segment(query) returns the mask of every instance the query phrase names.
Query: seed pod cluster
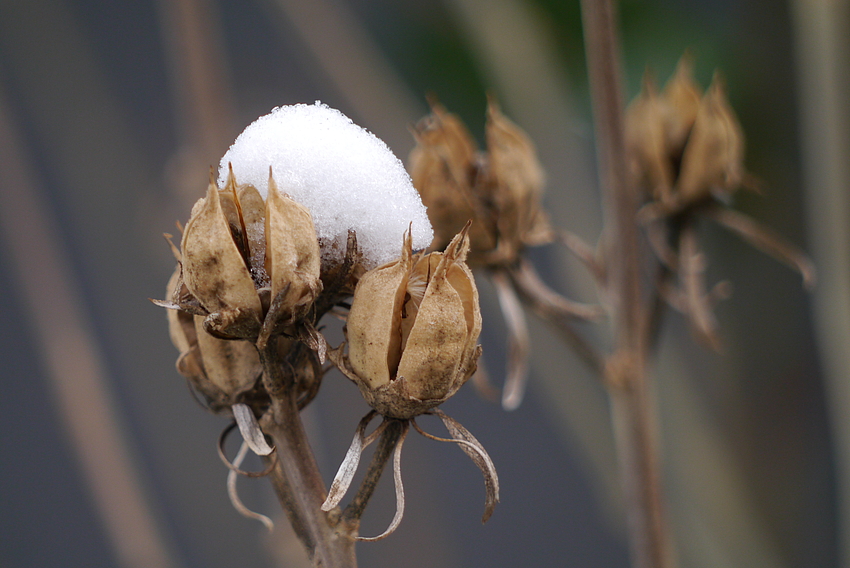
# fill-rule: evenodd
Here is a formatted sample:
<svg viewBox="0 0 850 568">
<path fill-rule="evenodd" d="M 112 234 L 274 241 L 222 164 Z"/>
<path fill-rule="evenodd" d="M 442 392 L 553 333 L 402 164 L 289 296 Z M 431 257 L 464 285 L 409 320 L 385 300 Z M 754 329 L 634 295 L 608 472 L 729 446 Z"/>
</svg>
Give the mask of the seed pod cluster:
<svg viewBox="0 0 850 568">
<path fill-rule="evenodd" d="M 625 137 L 630 169 L 634 184 L 651 199 L 663 205 L 664 209 L 676 211 L 712 196 L 724 198 L 740 187 L 745 178 L 743 163 L 744 151 L 744 136 L 738 120 L 728 102 L 722 78 L 716 73 L 707 91 L 703 94 L 693 79 L 691 59 L 686 55 L 680 61 L 674 74 L 660 93 L 648 73 L 644 78 L 641 92 L 630 104 L 625 115 Z"/>
<path fill-rule="evenodd" d="M 502 114 L 496 102 L 491 98 L 488 103 L 486 131 L 487 152 L 480 152 L 469 132 L 461 120 L 436 102 L 432 102 L 432 112 L 418 123 L 413 130 L 417 145 L 410 155 L 409 166 L 414 185 L 428 208 L 428 214 L 435 231 L 433 247 L 441 251 L 471 218 L 475 221 L 469 231 L 471 245 L 469 259 L 471 264 L 499 265 L 514 262 L 524 247 L 547 243 L 552 239 L 547 217 L 540 206 L 545 178 L 533 144 L 524 131 Z"/>
<path fill-rule="evenodd" d="M 400 259 L 365 273 L 357 284 L 347 324 L 348 355 L 335 354 L 336 363 L 358 386 L 367 402 L 385 417 L 405 419 L 418 415 L 442 403 L 455 393 L 474 372 L 481 349 L 477 342 L 482 327 L 477 289 L 471 272 L 465 262 L 469 242 L 465 229 L 453 239 L 443 253 L 413 254 L 409 233 L 405 238 Z"/>
<path fill-rule="evenodd" d="M 180 251 L 174 250 L 179 264 L 168 285 L 168 301 L 158 303 L 168 308 L 169 330 L 172 341 L 181 353 L 177 363 L 178 371 L 188 378 L 213 411 L 227 409 L 235 400 L 264 396 L 257 385 L 263 370 L 255 344 L 261 338 L 288 359 L 296 371 L 303 390 L 316 380 L 317 367 L 309 350 L 293 348 L 299 328 L 321 289 L 319 248 L 309 211 L 279 191 L 272 177 L 268 199 L 264 200 L 252 185 L 238 185 L 232 174 L 223 190 L 211 180 L 205 197 L 197 202 L 183 231 Z"/>
</svg>

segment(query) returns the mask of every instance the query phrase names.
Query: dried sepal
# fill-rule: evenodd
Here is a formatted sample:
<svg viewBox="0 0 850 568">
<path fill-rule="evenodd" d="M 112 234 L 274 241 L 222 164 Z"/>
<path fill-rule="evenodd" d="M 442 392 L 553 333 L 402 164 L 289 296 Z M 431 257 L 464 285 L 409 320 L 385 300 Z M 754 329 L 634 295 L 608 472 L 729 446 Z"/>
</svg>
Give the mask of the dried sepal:
<svg viewBox="0 0 850 568">
<path fill-rule="evenodd" d="M 629 167 L 638 187 L 646 188 L 654 199 L 665 201 L 670 199 L 674 182 L 673 164 L 670 159 L 668 132 L 666 126 L 667 117 L 671 114 L 664 100 L 659 96 L 654 80 L 647 71 L 644 76 L 640 94 L 630 103 L 625 112 L 624 123 L 626 150 L 629 162 Z"/>
<path fill-rule="evenodd" d="M 377 415 L 377 411 L 371 411 L 360 421 L 351 444 L 332 482 L 326 499 L 320 508 L 324 511 L 329 511 L 337 506 L 347 492 L 357 470 L 363 452 L 387 426 L 385 421 L 370 435 L 366 436 L 366 430 L 370 422 Z"/>
<path fill-rule="evenodd" d="M 501 272 L 492 274 L 492 280 L 495 287 L 500 306 L 507 326 L 508 338 L 507 374 L 502 395 L 502 407 L 506 410 L 514 410 L 519 407 L 523 399 L 528 378 L 528 359 L 530 348 L 529 334 L 523 308 L 507 275 Z"/>
<path fill-rule="evenodd" d="M 716 73 L 708 90 L 701 101 L 695 120 L 682 155 L 681 169 L 677 183 L 677 191 L 682 202 L 692 202 L 716 192 L 727 194 L 737 189 L 742 183 L 745 173 L 743 165 L 744 147 L 744 136 L 740 125 L 727 100 L 722 78 Z"/>
<path fill-rule="evenodd" d="M 272 532 L 274 528 L 274 522 L 267 516 L 250 510 L 241 500 L 238 494 L 236 483 L 239 476 L 238 469 L 242 462 L 246 457 L 249 450 L 249 446 L 247 442 L 243 442 L 233 462 L 234 468 L 231 468 L 227 477 L 227 486 L 228 496 L 234 509 L 242 515 L 247 518 L 259 521 L 266 527 L 269 532 Z"/>
<path fill-rule="evenodd" d="M 268 456 L 275 450 L 268 443 L 251 408 L 247 405 L 243 403 L 238 403 L 231 406 L 235 421 L 245 442 L 256 455 L 263 456 Z"/>
<path fill-rule="evenodd" d="M 402 429 L 395 446 L 393 453 L 393 475 L 396 499 L 396 512 L 387 529 L 379 535 L 374 537 L 366 537 L 358 536 L 355 540 L 362 541 L 372 542 L 380 540 L 392 534 L 399 526 L 403 517 L 405 506 L 405 498 L 401 472 L 401 455 L 403 444 L 409 431 L 409 421 L 402 422 Z"/>
<path fill-rule="evenodd" d="M 679 246 L 679 273 L 684 293 L 684 298 L 688 316 L 695 335 L 716 351 L 720 349 L 720 341 L 718 333 L 718 324 L 713 312 L 709 297 L 706 291 L 704 280 L 704 274 L 706 262 L 704 254 L 698 248 L 696 232 L 693 224 L 688 224 L 681 230 Z"/>
<path fill-rule="evenodd" d="M 482 519 L 482 523 L 486 523 L 494 511 L 499 499 L 499 482 L 494 463 L 480 442 L 463 426 L 457 421 L 440 410 L 436 408 L 428 412 L 439 417 L 451 435 L 451 440 L 437 437 L 423 431 L 413 422 L 415 428 L 423 435 L 431 439 L 446 442 L 455 442 L 470 458 L 481 471 L 483 475 L 485 484 L 485 509 Z"/>
<path fill-rule="evenodd" d="M 255 335 L 259 329 L 262 308 L 253 280 L 242 255 L 233 238 L 228 221 L 224 214 L 220 192 L 214 183 L 210 183 L 206 197 L 196 203 L 189 221 L 186 226 L 181 245 L 184 283 L 189 291 L 211 315 L 220 314 L 211 321 L 213 330 L 228 335 L 239 337 Z"/>
<path fill-rule="evenodd" d="M 304 316 L 321 289 L 320 272 L 321 260 L 319 247 L 313 222 L 308 210 L 281 192 L 270 173 L 268 196 L 266 200 L 265 223 L 265 232 L 268 245 L 266 249 L 265 267 L 271 279 L 271 295 L 275 300 L 283 293 L 286 309 L 280 316 L 283 324 L 288 324 Z"/>
</svg>

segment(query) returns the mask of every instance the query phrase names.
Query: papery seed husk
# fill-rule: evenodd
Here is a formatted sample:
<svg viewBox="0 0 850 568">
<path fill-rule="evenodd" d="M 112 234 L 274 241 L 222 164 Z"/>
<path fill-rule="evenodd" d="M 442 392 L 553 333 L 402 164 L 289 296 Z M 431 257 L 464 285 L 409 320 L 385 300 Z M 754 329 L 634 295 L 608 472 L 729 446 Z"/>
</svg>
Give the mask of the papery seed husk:
<svg viewBox="0 0 850 568">
<path fill-rule="evenodd" d="M 262 308 L 254 283 L 242 256 L 233 240 L 228 222 L 223 214 L 218 188 L 210 183 L 206 197 L 193 206 L 193 214 L 185 228 L 182 242 L 183 274 L 184 282 L 188 289 L 208 312 L 219 312 L 234 309 L 239 309 L 257 314 L 257 321 Z"/>
<path fill-rule="evenodd" d="M 647 72 L 644 76 L 640 94 L 630 103 L 625 112 L 625 137 L 629 166 L 634 182 L 655 199 L 665 201 L 670 198 L 673 181 L 673 168 L 668 149 L 667 132 L 665 128 L 665 120 L 668 114 L 667 108 L 659 96 L 653 79 Z"/>
<path fill-rule="evenodd" d="M 258 190 L 254 186 L 246 184 L 239 186 L 237 195 L 240 205 L 244 226 L 246 233 L 245 237 L 249 248 L 248 255 L 249 269 L 257 287 L 269 286 L 269 277 L 265 268 L 266 245 L 265 230 L 265 212 L 266 204 Z"/>
<path fill-rule="evenodd" d="M 692 130 L 683 154 L 681 169 L 677 185 L 677 189 L 683 201 L 691 201 L 699 199 L 717 190 L 731 192 L 739 187 L 744 176 L 743 160 L 744 150 L 744 136 L 740 125 L 728 103 L 720 77 L 716 73 L 711 85 L 703 98 Z"/>
<path fill-rule="evenodd" d="M 321 290 L 320 274 L 321 260 L 320 252 L 312 217 L 307 209 L 282 193 L 270 175 L 268 196 L 266 203 L 266 218 L 265 233 L 267 241 L 266 256 L 266 269 L 271 279 L 272 299 L 285 290 L 287 300 L 294 309 L 307 307 Z"/>
<path fill-rule="evenodd" d="M 235 340 L 224 340 L 214 337 L 205 331 L 203 326 L 204 318 L 200 316 L 194 316 L 198 345 L 207 379 L 227 394 L 233 394 L 251 386 L 261 374 L 262 368 L 256 348 L 249 341 Z"/>
<path fill-rule="evenodd" d="M 364 274 L 357 285 L 347 324 L 347 334 L 349 346 L 349 361 L 355 374 L 371 388 L 376 388 L 389 383 L 401 356 L 401 313 L 412 263 L 411 238 L 409 232 L 405 237 L 401 256 L 399 260 L 374 269 Z"/>
<path fill-rule="evenodd" d="M 538 160 L 535 146 L 524 131 L 502 114 L 495 100 L 491 97 L 488 102 L 486 133 L 488 160 L 488 173 L 497 210 L 497 224 L 499 232 L 499 247 L 506 247 L 505 255 L 514 256 L 521 244 L 541 244 L 551 241 L 551 232 L 547 218 L 541 208 L 541 201 L 545 176 Z"/>
<path fill-rule="evenodd" d="M 703 94 L 700 88 L 693 80 L 693 59 L 689 53 L 685 53 L 680 59 L 674 74 L 665 85 L 662 96 L 666 104 L 664 122 L 668 152 L 675 160 L 680 158 L 685 144 L 695 121 Z"/>
</svg>

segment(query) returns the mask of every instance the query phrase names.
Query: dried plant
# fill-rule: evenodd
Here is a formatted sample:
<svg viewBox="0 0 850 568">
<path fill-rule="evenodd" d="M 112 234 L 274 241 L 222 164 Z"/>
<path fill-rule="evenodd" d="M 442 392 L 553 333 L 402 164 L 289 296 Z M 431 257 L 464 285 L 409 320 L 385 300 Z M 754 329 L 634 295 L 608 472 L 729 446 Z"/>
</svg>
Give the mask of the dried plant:
<svg viewBox="0 0 850 568">
<path fill-rule="evenodd" d="M 484 522 L 492 515 L 500 494 L 495 466 L 482 445 L 469 431 L 438 408 L 477 372 L 482 324 L 473 269 L 493 281 L 509 334 L 509 353 L 501 406 L 511 411 L 523 401 L 531 349 L 524 305 L 551 323 L 597 374 L 609 391 L 627 503 L 633 563 L 640 568 L 674 566 L 675 558 L 665 518 L 649 385 L 661 311 L 667 305 L 686 315 L 697 338 L 716 349 L 722 344 L 713 306 L 731 292 L 727 281 L 708 286 L 696 220 L 709 218 L 799 271 L 808 287 L 814 283 L 815 271 L 805 254 L 731 207 L 732 195 L 741 187 L 756 189 L 758 185 L 744 167 L 744 135 L 717 73 L 705 93 L 693 79 L 691 58 L 687 53 L 661 91 L 647 72 L 640 94 L 626 107 L 622 103 L 613 1 L 582 3 L 606 223 L 595 246 L 551 222 L 541 206 L 545 177 L 531 138 L 502 113 L 494 97 L 488 99 L 484 150 L 479 150 L 463 122 L 432 97 L 430 113 L 411 129 L 416 142 L 409 161 L 410 174 L 434 229 L 430 251 L 414 251 L 413 220 L 395 259 L 375 267 L 365 260 L 355 229 L 330 244 L 320 239 L 313 212 L 279 188 L 270 170 L 266 195 L 251 184 L 239 184 L 232 168 L 222 189 L 211 175 L 206 197 L 197 202 L 182 233 L 180 249 L 171 243 L 178 265 L 168 285 L 168 300 L 154 302 L 168 309 L 170 336 L 180 352 L 177 366 L 210 411 L 234 418 L 219 441 L 222 458 L 231 470 L 227 488 L 236 509 L 269 525 L 271 521 L 243 506 L 235 489 L 236 476 L 269 477 L 293 528 L 316 566 L 356 566 L 354 542 L 384 539 L 400 525 L 405 501 L 401 472 L 402 447 L 411 427 L 427 438 L 459 445 L 483 473 L 486 492 Z M 327 369 L 326 358 L 357 386 L 371 410 L 362 419 L 330 489 L 325 489 L 298 413 L 317 396 Z M 529 246 L 562 243 L 583 262 L 597 284 L 598 305 L 571 301 L 546 285 L 524 253 Z M 397 510 L 386 532 L 371 538 L 358 535 L 359 521 L 391 457 Z M 575 323 L 602 320 L 610 324 L 611 346 L 601 350 L 584 337 Z M 331 349 L 319 328 L 322 317 L 332 312 L 346 321 L 344 344 Z M 340 507 L 353 481 L 365 448 L 378 444 L 362 481 L 348 505 Z M 451 437 L 445 439 L 422 431 L 415 419 L 424 414 L 440 417 Z M 244 441 L 235 459 L 226 458 L 223 440 L 237 426 Z M 266 470 L 252 473 L 239 468 L 249 449 L 265 459 Z M 380 415 L 380 424 L 369 432 L 370 423 Z M 493 386 L 477 381 L 486 393 Z"/>
</svg>

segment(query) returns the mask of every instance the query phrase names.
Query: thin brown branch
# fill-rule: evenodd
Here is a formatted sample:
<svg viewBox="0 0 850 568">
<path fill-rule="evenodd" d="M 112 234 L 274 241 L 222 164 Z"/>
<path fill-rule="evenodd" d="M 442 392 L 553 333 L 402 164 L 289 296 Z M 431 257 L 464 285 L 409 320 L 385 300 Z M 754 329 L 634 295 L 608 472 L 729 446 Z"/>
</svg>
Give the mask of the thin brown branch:
<svg viewBox="0 0 850 568">
<path fill-rule="evenodd" d="M 293 379 L 284 372 L 285 367 L 276 348 L 267 346 L 259 350 L 264 370 L 264 382 L 273 402 L 271 408 L 262 421 L 263 431 L 273 438 L 278 461 L 270 476 L 275 490 L 281 504 L 302 544 L 306 547 L 314 565 L 326 568 L 352 568 L 356 566 L 355 543 L 356 525 L 341 519 L 338 509 L 327 512 L 322 511 L 321 507 L 326 498 L 326 490 L 301 420 L 297 405 L 297 395 Z"/>
<path fill-rule="evenodd" d="M 605 227 L 603 237 L 603 257 L 606 263 L 605 292 L 611 303 L 615 348 L 605 367 L 605 376 L 611 398 L 617 448 L 626 501 L 632 562 L 635 568 L 666 568 L 673 565 L 663 508 L 656 442 L 655 422 L 646 367 L 652 338 L 651 327 L 656 291 L 642 275 L 656 273 L 654 258 L 646 254 L 646 246 L 637 222 L 639 195 L 630 186 L 625 152 L 620 58 L 616 19 L 616 7 L 613 0 L 582 0 L 583 27 L 593 110 L 600 183 L 604 195 Z"/>
</svg>

